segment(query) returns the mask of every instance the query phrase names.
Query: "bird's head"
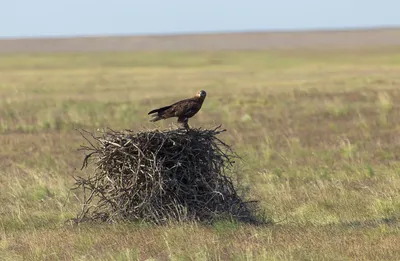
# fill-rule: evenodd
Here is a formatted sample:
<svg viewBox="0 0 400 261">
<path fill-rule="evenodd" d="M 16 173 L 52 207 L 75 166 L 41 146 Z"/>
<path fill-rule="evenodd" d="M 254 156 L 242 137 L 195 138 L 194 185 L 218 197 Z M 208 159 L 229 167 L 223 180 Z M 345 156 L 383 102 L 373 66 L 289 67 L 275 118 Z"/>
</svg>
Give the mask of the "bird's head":
<svg viewBox="0 0 400 261">
<path fill-rule="evenodd" d="M 206 92 L 207 91 L 201 90 L 196 93 L 196 97 L 198 97 L 202 99 L 205 99 L 206 95 L 207 95 Z"/>
</svg>

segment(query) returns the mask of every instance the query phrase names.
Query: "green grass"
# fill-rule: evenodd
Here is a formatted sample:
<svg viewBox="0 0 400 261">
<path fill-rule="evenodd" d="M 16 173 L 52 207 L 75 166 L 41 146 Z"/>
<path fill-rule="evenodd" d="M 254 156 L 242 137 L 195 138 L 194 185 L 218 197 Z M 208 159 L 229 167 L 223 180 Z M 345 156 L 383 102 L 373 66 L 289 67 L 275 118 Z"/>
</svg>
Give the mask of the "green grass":
<svg viewBox="0 0 400 261">
<path fill-rule="evenodd" d="M 396 49 L 366 51 L 326 51 L 167 53 L 151 53 L 20 55 L 4 55 L 0 57 L 0 219 L 0 260 L 315 260 L 400 260 L 400 163 L 400 106 L 396 103 L 400 98 L 400 54 Z M 77 149 L 86 143 L 75 129 L 84 128 L 90 131 L 103 128 L 124 129 L 164 128 L 175 122 L 170 120 L 153 124 L 148 121 L 147 111 L 192 95 L 199 89 L 205 89 L 208 94 L 201 112 L 191 120 L 191 126 L 211 128 L 221 124 L 228 130 L 220 137 L 234 148 L 245 160 L 237 163 L 240 170 L 236 179 L 249 190 L 251 196 L 260 200 L 262 209 L 276 224 L 263 228 L 227 222 L 221 222 L 211 226 L 190 224 L 156 227 L 146 224 L 88 225 L 72 226 L 66 221 L 80 210 L 81 192 L 68 190 L 73 186 L 73 175 L 87 175 L 80 170 L 83 156 Z"/>
</svg>

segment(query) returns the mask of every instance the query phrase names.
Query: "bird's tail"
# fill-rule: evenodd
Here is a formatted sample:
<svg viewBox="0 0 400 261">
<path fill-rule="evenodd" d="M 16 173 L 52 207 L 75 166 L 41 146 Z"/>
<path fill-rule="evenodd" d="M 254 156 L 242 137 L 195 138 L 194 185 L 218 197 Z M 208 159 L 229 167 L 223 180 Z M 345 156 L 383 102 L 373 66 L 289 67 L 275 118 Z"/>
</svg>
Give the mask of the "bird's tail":
<svg viewBox="0 0 400 261">
<path fill-rule="evenodd" d="M 165 110 L 169 109 L 172 106 L 166 106 L 161 108 L 155 109 L 153 110 L 148 113 L 149 115 L 154 113 L 158 113 L 151 116 L 154 117 L 149 121 L 153 122 L 158 121 L 164 118 L 162 117 Z"/>
</svg>

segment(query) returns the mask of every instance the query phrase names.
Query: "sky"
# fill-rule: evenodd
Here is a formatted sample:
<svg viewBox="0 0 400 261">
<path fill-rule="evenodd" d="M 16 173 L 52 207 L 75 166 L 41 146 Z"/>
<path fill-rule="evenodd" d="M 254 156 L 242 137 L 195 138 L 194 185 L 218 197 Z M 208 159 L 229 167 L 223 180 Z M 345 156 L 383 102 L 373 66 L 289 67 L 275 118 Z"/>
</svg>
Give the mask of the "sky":
<svg viewBox="0 0 400 261">
<path fill-rule="evenodd" d="M 181 0 L 75 0 L 0 0 L 0 38 L 41 37 L 56 37 L 110 35 L 176 34 L 185 33 L 253 31 L 309 30 L 384 27 L 400 26 L 400 0 L 239 0 L 203 0 L 199 1 Z"/>
</svg>

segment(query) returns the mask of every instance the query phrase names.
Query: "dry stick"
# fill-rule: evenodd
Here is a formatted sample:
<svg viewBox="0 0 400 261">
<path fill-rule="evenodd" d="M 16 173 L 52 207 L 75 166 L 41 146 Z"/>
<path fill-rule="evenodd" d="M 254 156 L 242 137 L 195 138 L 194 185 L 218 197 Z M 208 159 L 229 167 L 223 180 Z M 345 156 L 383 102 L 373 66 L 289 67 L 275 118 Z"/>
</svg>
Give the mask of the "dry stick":
<svg viewBox="0 0 400 261">
<path fill-rule="evenodd" d="M 120 132 L 109 129 L 103 133 L 102 138 L 89 134 L 97 143 L 92 143 L 83 133 L 90 133 L 84 130 L 80 133 L 91 146 L 81 146 L 81 150 L 90 152 L 84 159 L 83 168 L 88 166 L 90 157 L 96 160 L 91 162 L 96 166 L 94 176 L 86 179 L 79 177 L 76 181 L 77 188 L 82 187 L 85 195 L 87 189 L 92 193 L 89 198 L 84 197 L 84 207 L 77 222 L 88 221 L 102 221 L 111 222 L 119 220 L 143 220 L 162 225 L 170 220 L 181 221 L 195 220 L 208 223 L 224 216 L 229 216 L 249 222 L 255 220 L 251 205 L 239 198 L 235 187 L 229 177 L 225 175 L 225 171 L 233 166 L 233 159 L 239 158 L 230 147 L 215 136 L 225 131 L 218 126 L 214 129 L 168 130 L 164 131 L 154 130 L 135 133 L 129 130 Z M 93 199 L 97 199 L 98 205 L 93 205 Z"/>
</svg>

